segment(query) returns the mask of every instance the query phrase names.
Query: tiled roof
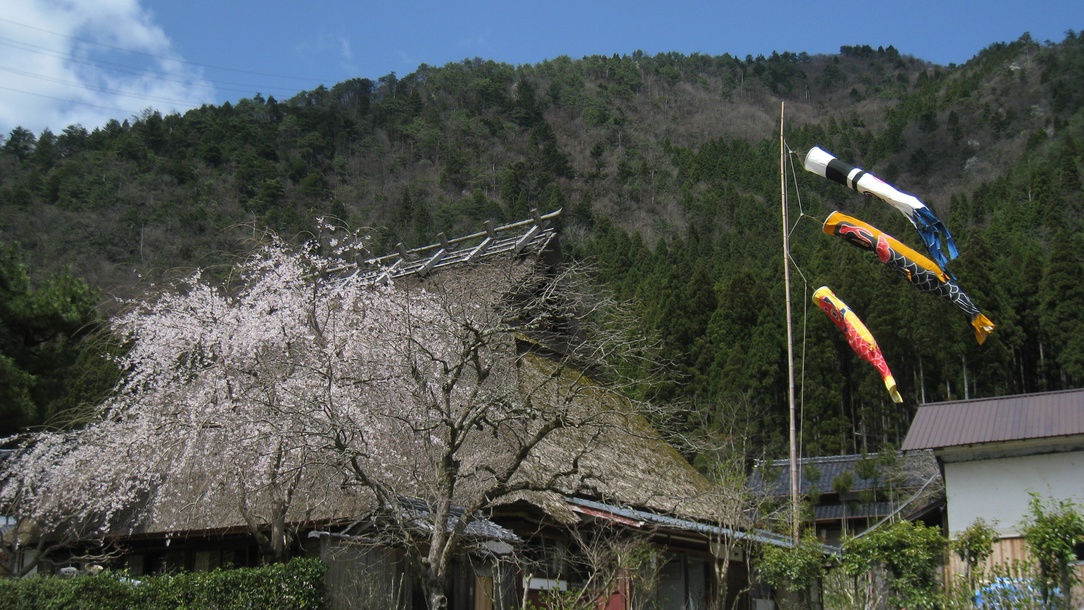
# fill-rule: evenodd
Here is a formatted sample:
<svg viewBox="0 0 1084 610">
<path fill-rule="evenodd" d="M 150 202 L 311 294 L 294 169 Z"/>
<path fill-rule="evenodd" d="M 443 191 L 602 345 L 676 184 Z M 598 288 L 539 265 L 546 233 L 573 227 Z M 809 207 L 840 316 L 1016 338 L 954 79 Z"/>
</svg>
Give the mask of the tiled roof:
<svg viewBox="0 0 1084 610">
<path fill-rule="evenodd" d="M 821 493 L 831 493 L 834 480 L 845 473 L 850 473 L 854 479 L 848 491 L 859 492 L 877 488 L 882 490 L 888 488 L 887 474 L 894 474 L 893 486 L 899 489 L 917 489 L 926 483 L 931 473 L 937 470 L 933 455 L 929 452 L 900 453 L 890 461 L 879 454 L 856 454 L 837 456 L 799 458 L 799 493 L 806 494 L 815 489 Z M 786 496 L 790 494 L 790 464 L 787 458 L 756 465 L 750 479 L 750 486 L 757 493 L 773 496 Z M 878 477 L 862 478 L 856 471 L 863 460 L 873 460 L 877 465 Z M 885 466 L 894 461 L 894 466 Z M 815 471 L 820 476 L 812 476 Z"/>
<path fill-rule="evenodd" d="M 881 518 L 893 514 L 899 507 L 899 503 L 885 502 L 870 502 L 872 503 L 840 504 L 817 505 L 813 507 L 815 520 L 819 522 L 824 521 L 839 521 L 845 518 L 850 519 L 867 518 Z"/>
<path fill-rule="evenodd" d="M 993 398 L 935 403 L 920 406 L 903 444 L 903 450 L 934 449 L 998 442 L 1058 438 L 1084 434 L 1084 390 L 1068 390 Z"/>
</svg>

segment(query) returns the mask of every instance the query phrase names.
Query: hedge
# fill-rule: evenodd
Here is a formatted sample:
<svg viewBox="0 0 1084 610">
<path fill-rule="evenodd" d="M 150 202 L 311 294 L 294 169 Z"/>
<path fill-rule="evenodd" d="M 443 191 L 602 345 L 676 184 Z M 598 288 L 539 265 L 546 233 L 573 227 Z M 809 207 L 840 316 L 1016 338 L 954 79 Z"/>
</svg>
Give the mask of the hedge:
<svg viewBox="0 0 1084 610">
<path fill-rule="evenodd" d="M 121 573 L 111 572 L 67 578 L 51 576 L 36 576 L 19 579 L 0 579 L 0 608 L 7 610 L 296 610 L 323 610 L 325 595 L 323 578 L 326 568 L 318 559 L 298 558 L 285 563 L 256 568 L 219 569 L 212 572 L 186 573 L 130 578 Z"/>
</svg>

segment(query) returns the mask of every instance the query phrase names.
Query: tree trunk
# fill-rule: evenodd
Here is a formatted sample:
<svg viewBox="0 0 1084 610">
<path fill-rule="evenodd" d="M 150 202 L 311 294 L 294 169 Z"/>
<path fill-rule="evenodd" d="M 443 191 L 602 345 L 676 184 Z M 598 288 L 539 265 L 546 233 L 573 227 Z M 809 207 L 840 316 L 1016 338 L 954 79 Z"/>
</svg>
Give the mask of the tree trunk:
<svg viewBox="0 0 1084 610">
<path fill-rule="evenodd" d="M 249 511 L 243 498 L 239 504 L 240 511 L 250 533 L 256 541 L 259 548 L 261 563 L 267 564 L 284 562 L 289 559 L 288 533 L 286 527 L 286 503 L 280 501 L 274 507 L 270 520 L 270 531 L 265 533 L 258 518 Z"/>
<path fill-rule="evenodd" d="M 445 592 L 444 576 L 440 572 L 436 566 L 431 565 L 426 568 L 422 584 L 429 610 L 442 610 L 448 607 L 448 602 Z"/>
<path fill-rule="evenodd" d="M 448 555 L 450 549 L 454 548 L 454 541 L 449 538 L 453 535 L 446 529 L 451 510 L 451 498 L 444 498 L 433 505 L 430 524 L 433 532 L 429 542 L 429 547 L 423 568 L 423 580 L 422 584 L 429 610 L 441 610 L 448 607 L 448 601 L 445 593 L 449 560 Z"/>
<path fill-rule="evenodd" d="M 281 511 L 277 511 L 272 520 L 269 545 L 270 557 L 269 563 L 278 563 L 285 562 L 288 558 L 288 554 L 287 535 L 285 523 L 285 509 Z"/>
</svg>

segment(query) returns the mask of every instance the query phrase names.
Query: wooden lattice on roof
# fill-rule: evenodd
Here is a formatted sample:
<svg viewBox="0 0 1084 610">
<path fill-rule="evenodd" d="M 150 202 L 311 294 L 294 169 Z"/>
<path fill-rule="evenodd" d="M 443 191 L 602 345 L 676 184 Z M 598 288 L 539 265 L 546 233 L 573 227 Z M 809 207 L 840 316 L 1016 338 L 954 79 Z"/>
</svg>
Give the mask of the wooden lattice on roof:
<svg viewBox="0 0 1084 610">
<path fill-rule="evenodd" d="M 560 209 L 543 215 L 532 209 L 532 218 L 496 227 L 492 221 L 486 221 L 484 231 L 448 240 L 443 232 L 438 234 L 438 243 L 412 249 L 408 249 L 400 242 L 398 252 L 361 261 L 357 264 L 328 270 L 328 272 L 341 272 L 355 269 L 358 274 L 379 283 L 406 276 L 424 277 L 443 267 L 478 261 L 486 257 L 507 253 L 514 255 L 543 252 L 557 233 L 553 221 L 562 213 Z"/>
</svg>

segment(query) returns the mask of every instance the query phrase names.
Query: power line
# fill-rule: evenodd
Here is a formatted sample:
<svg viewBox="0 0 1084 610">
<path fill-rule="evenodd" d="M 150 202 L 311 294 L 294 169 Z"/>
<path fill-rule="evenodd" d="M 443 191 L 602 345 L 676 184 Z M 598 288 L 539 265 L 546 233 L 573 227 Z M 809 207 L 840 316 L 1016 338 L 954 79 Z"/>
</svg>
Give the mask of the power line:
<svg viewBox="0 0 1084 610">
<path fill-rule="evenodd" d="M 324 82 L 332 82 L 336 79 L 331 78 L 307 77 L 260 72 L 210 64 L 203 64 L 189 61 L 175 57 L 164 56 L 133 49 L 106 44 L 74 37 L 69 35 L 48 30 L 0 17 L 1 21 L 25 28 L 67 39 L 84 44 L 92 45 L 121 52 L 136 54 L 162 61 L 170 61 L 203 68 L 225 71 L 264 77 L 302 81 L 320 84 Z"/>
<path fill-rule="evenodd" d="M 185 106 L 193 106 L 193 100 L 180 100 L 152 95 L 127 92 L 120 90 L 97 86 L 82 82 L 76 82 L 42 76 L 29 72 L 6 67 L 0 65 L 0 72 L 8 72 L 37 80 L 75 87 L 85 90 L 98 92 L 121 97 L 127 97 L 170 104 L 177 104 Z"/>
<path fill-rule="evenodd" d="M 7 24 L 59 38 L 51 44 L 47 38 L 36 35 L 28 41 L 20 39 L 17 33 L 7 29 L 14 37 L 0 36 L 0 46 L 16 50 L 5 55 L 28 54 L 25 63 L 5 57 L 6 61 L 0 63 L 0 72 L 15 75 L 22 79 L 53 83 L 63 86 L 51 89 L 73 88 L 72 97 L 64 97 L 64 92 L 56 91 L 57 95 L 32 91 L 33 86 L 20 87 L 8 78 L 0 89 L 45 100 L 136 116 L 139 111 L 116 107 L 110 104 L 126 104 L 125 97 L 145 107 L 160 105 L 176 105 L 178 110 L 197 107 L 204 103 L 215 103 L 216 92 L 249 96 L 259 93 L 287 97 L 298 94 L 306 85 L 324 85 L 318 78 L 269 73 L 187 61 L 178 57 L 158 54 L 87 40 L 0 17 L 0 24 Z M 127 91 L 110 84 L 115 80 L 160 83 L 168 90 L 170 83 L 184 87 L 187 92 L 206 90 L 206 99 L 179 100 L 164 96 Z M 204 70 L 256 76 L 262 80 L 279 79 L 299 82 L 298 86 L 267 86 L 218 80 L 204 77 Z M 62 66 L 65 72 L 50 75 L 48 70 L 33 70 L 34 56 L 43 57 Z M 78 76 L 64 80 L 65 75 L 86 73 L 89 80 L 80 82 Z M 118 52 L 133 56 L 117 57 Z M 152 63 L 134 56 L 149 58 Z M 58 39 L 73 41 L 67 44 Z"/>
<path fill-rule="evenodd" d="M 84 65 L 107 74 L 118 74 L 181 84 L 187 87 L 207 87 L 213 97 L 213 90 L 247 96 L 262 93 L 272 95 L 291 96 L 300 92 L 298 87 L 260 85 L 219 80 L 194 74 L 188 75 L 160 71 L 107 60 L 76 56 L 73 52 L 38 45 L 0 35 L 0 45 L 78 65 Z M 266 73 L 193 62 L 175 57 L 160 55 L 118 46 L 87 40 L 37 27 L 0 17 L 0 21 L 83 44 L 147 57 L 163 63 L 171 63 L 213 70 L 221 70 L 241 74 L 248 74 L 268 78 L 296 80 L 316 84 L 323 84 L 317 78 Z M 87 84 L 53 80 L 55 82 L 116 95 L 140 97 L 129 93 L 96 87 Z M 146 100 L 193 106 L 193 102 L 149 96 L 144 96 Z M 25 76 L 41 80 L 52 79 L 22 72 Z M 0 66 L 0 70 L 20 73 L 16 68 Z M 6 90 L 32 94 L 28 91 L 22 91 L 6 86 Z M 63 100 L 45 95 L 39 95 L 47 99 Z"/>
<path fill-rule="evenodd" d="M 58 98 L 53 96 L 22 90 L 0 85 L 0 89 L 60 102 L 65 103 L 76 104 L 95 108 L 123 113 L 129 115 L 137 115 L 138 111 L 107 106 L 75 99 Z"/>
<path fill-rule="evenodd" d="M 6 46 L 27 52 L 54 58 L 65 62 L 88 66 L 104 72 L 119 72 L 142 77 L 148 73 L 147 69 L 134 67 L 124 64 L 101 59 L 95 60 L 85 59 L 66 52 L 62 52 L 32 44 L 0 36 L 0 46 Z M 155 72 L 155 79 L 185 84 L 190 86 L 194 83 L 203 81 L 220 90 L 243 94 L 252 94 L 253 90 L 271 93 L 277 91 L 292 94 L 297 92 L 296 88 L 280 87 L 264 87 L 246 84 L 204 78 L 193 75 L 188 77 L 159 72 Z"/>
</svg>

